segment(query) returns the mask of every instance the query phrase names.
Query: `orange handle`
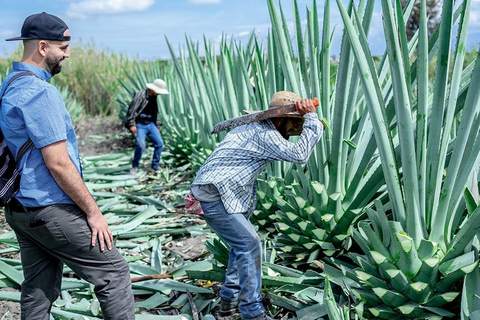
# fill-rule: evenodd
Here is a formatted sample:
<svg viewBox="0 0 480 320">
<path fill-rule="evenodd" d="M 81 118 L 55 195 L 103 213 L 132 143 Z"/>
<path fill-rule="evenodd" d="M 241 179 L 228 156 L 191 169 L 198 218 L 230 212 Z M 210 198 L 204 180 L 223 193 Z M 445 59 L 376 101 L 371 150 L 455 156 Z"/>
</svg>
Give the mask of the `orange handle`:
<svg viewBox="0 0 480 320">
<path fill-rule="evenodd" d="M 319 102 L 317 98 L 318 97 L 314 97 L 312 100 L 313 104 L 315 107 L 319 106 Z M 294 106 L 296 107 L 296 111 L 298 112 L 298 106 Z"/>
</svg>

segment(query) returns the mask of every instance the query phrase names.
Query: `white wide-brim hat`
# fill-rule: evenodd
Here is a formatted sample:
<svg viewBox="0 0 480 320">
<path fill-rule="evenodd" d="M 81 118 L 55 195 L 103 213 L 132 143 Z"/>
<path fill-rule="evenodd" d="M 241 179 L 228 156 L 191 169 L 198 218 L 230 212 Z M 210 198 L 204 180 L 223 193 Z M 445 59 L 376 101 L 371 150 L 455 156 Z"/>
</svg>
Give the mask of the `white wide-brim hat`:
<svg viewBox="0 0 480 320">
<path fill-rule="evenodd" d="M 157 79 L 152 83 L 147 83 L 146 86 L 147 88 L 152 90 L 153 91 L 157 94 L 169 94 L 169 92 L 166 88 L 166 82 L 161 79 Z"/>
</svg>

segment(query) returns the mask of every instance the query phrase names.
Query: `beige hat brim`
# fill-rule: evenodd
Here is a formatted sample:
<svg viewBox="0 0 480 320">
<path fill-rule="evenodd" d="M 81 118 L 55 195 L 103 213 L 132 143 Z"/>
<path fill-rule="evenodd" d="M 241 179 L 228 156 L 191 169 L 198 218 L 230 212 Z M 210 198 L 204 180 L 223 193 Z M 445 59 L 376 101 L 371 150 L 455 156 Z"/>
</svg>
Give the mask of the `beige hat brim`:
<svg viewBox="0 0 480 320">
<path fill-rule="evenodd" d="M 286 114 L 275 116 L 275 118 L 286 117 L 299 119 L 303 119 L 303 116 L 301 114 L 297 113 L 286 113 Z M 251 110 L 244 110 L 243 112 L 246 114 L 250 114 L 259 112 L 261 111 Z"/>
<path fill-rule="evenodd" d="M 147 88 L 152 90 L 153 91 L 157 94 L 169 94 L 169 91 L 163 88 L 160 88 L 156 86 L 152 83 L 147 83 L 146 86 Z"/>
<path fill-rule="evenodd" d="M 270 119 L 277 118 L 289 118 L 296 122 L 296 126 L 294 131 L 290 132 L 291 137 L 292 136 L 298 136 L 302 133 L 303 129 L 304 117 L 298 113 L 286 113 L 288 114 L 280 115 L 272 118 Z M 244 110 L 243 112 L 246 114 L 251 114 L 260 112 L 261 111 Z"/>
</svg>

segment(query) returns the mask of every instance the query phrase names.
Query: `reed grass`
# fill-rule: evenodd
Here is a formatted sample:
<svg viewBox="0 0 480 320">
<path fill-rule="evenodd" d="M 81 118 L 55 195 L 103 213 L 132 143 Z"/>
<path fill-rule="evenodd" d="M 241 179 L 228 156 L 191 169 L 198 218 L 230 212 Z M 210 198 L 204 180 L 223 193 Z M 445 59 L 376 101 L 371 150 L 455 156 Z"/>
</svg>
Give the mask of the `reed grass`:
<svg viewBox="0 0 480 320">
<path fill-rule="evenodd" d="M 130 57 L 124 53 L 118 53 L 105 49 L 98 48 L 93 41 L 86 43 L 79 43 L 70 47 L 70 58 L 66 60 L 63 66 L 62 72 L 55 76 L 54 80 L 57 86 L 67 88 L 71 93 L 74 99 L 84 106 L 86 114 L 90 116 L 116 116 L 117 114 L 115 97 L 121 87 L 121 81 L 127 80 L 127 74 L 136 74 L 138 65 L 142 68 L 149 64 L 146 62 L 138 61 L 137 57 Z M 0 74 L 4 75 L 11 70 L 11 65 L 13 61 L 20 61 L 23 53 L 23 47 L 20 43 L 18 48 L 13 51 L 9 57 L 5 58 L 0 58 Z M 166 63 L 161 61 L 155 61 L 156 65 Z"/>
</svg>

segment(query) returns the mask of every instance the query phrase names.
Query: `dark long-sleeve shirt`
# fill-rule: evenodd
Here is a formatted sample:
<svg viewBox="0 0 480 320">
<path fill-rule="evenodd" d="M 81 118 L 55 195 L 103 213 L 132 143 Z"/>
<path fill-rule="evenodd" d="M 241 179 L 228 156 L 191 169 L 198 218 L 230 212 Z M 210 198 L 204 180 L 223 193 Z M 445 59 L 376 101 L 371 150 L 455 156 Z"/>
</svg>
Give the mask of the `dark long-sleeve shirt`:
<svg viewBox="0 0 480 320">
<path fill-rule="evenodd" d="M 136 125 L 136 119 L 145 108 L 148 104 L 149 100 L 148 89 L 144 89 L 146 90 L 141 90 L 136 93 L 133 98 L 128 108 L 125 120 L 125 126 L 128 130 L 131 127 Z M 157 123 L 158 113 L 158 107 L 154 109 L 152 122 Z M 160 123 L 156 124 L 160 126 Z"/>
</svg>

